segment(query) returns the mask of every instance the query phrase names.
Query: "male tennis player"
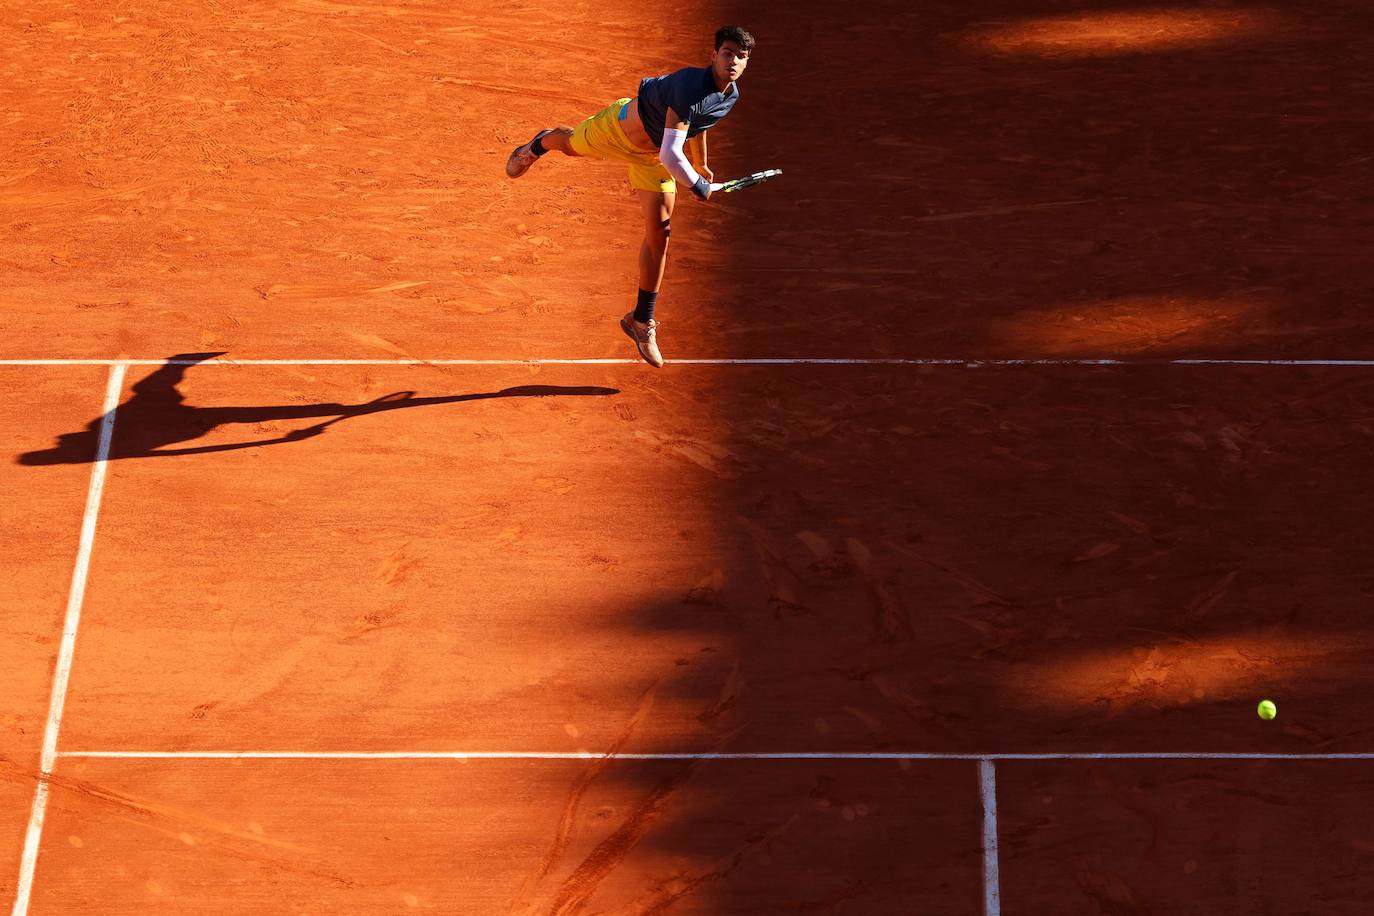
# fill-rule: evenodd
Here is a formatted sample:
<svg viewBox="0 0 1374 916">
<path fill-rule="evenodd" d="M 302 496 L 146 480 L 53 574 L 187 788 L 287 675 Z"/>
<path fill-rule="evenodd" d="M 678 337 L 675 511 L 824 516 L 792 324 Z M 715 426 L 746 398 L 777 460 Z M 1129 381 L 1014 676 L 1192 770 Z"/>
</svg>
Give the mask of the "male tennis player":
<svg viewBox="0 0 1374 916">
<path fill-rule="evenodd" d="M 729 24 L 715 32 L 715 50 L 707 67 L 687 67 L 666 75 L 641 79 L 637 98 L 623 98 L 574 127 L 563 126 L 539 131 L 532 140 L 512 151 L 505 168 L 510 178 L 520 177 L 550 149 L 571 156 L 628 162 L 630 183 L 640 201 L 645 221 L 645 234 L 639 257 L 639 285 L 637 305 L 619 322 L 646 362 L 660 368 L 664 362 L 656 341 L 655 304 L 664 273 L 677 182 L 682 182 L 701 200 L 710 198 L 713 173 L 707 164 L 706 131 L 732 110 L 740 95 L 736 81 L 745 69 L 756 40 L 748 31 Z M 683 151 L 687 140 L 694 140 L 696 168 Z"/>
</svg>

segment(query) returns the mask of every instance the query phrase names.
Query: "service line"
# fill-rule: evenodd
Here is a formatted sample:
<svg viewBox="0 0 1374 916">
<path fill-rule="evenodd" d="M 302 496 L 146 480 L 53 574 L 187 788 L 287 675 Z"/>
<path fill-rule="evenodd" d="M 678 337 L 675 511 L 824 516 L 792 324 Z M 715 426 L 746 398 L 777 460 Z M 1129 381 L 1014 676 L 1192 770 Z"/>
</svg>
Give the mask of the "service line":
<svg viewBox="0 0 1374 916">
<path fill-rule="evenodd" d="M 115 419 L 125 373 L 125 365 L 116 362 L 111 367 L 105 394 L 97 451 L 92 468 L 55 671 L 41 753 L 39 774 L 26 833 L 15 900 L 12 912 L 13 916 L 26 916 L 40 847 L 49 791 L 49 780 L 59 755 L 57 747 L 86 587 L 99 510 L 103 493 Z"/>
<path fill-rule="evenodd" d="M 87 759 L 240 760 L 502 760 L 748 761 L 828 760 L 837 761 L 1009 761 L 1141 760 L 1318 761 L 1374 761 L 1374 752 L 1325 753 L 1203 752 L 1139 752 L 989 753 L 892 752 L 720 752 L 598 753 L 590 751 L 275 751 L 267 750 L 245 751 L 73 750 L 60 752 L 58 757 Z"/>
</svg>

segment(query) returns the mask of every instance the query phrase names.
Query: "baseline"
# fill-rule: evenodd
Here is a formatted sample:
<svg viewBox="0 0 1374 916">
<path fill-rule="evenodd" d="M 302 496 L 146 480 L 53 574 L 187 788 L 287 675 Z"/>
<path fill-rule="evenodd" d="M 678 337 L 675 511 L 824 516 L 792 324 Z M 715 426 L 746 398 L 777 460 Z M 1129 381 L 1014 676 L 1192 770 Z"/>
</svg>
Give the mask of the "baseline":
<svg viewBox="0 0 1374 916">
<path fill-rule="evenodd" d="M 1193 366 L 1350 367 L 1374 367 L 1374 359 L 1274 359 L 1210 358 L 1142 359 L 1101 358 L 893 358 L 779 357 L 775 358 L 694 358 L 669 360 L 669 365 L 736 365 L 757 366 L 780 365 L 938 366 L 971 368 L 1021 366 L 1120 366 L 1124 367 Z M 639 365 L 642 360 L 626 358 L 500 359 L 233 359 L 197 360 L 173 359 L 0 359 L 2 366 L 162 366 L 166 365 L 209 366 L 494 366 L 567 365 Z"/>
</svg>

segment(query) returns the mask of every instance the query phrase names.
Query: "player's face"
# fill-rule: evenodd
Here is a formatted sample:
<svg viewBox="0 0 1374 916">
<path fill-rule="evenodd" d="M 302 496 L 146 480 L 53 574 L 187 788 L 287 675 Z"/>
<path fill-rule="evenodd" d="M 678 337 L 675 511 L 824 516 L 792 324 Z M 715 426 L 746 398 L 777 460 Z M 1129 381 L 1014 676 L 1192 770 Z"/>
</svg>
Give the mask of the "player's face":
<svg viewBox="0 0 1374 916">
<path fill-rule="evenodd" d="M 733 41 L 726 41 L 713 55 L 712 62 L 715 74 L 720 79 L 730 81 L 737 80 L 747 66 L 749 54 Z"/>
</svg>

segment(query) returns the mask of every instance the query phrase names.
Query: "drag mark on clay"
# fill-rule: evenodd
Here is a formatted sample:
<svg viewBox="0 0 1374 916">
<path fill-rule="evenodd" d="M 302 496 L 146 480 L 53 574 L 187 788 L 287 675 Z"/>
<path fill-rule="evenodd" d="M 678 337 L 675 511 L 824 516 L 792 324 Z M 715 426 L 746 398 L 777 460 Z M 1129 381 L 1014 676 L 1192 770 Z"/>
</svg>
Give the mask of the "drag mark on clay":
<svg viewBox="0 0 1374 916">
<path fill-rule="evenodd" d="M 806 530 L 796 532 L 795 537 L 805 545 L 818 565 L 828 569 L 833 568 L 835 556 L 833 548 L 825 538 L 814 532 Z"/>
<path fill-rule="evenodd" d="M 170 806 L 143 800 L 88 781 L 50 775 L 46 780 L 52 788 L 94 801 L 109 809 L 125 812 L 123 820 L 179 835 L 186 832 L 188 827 L 214 833 L 226 837 L 286 851 L 306 853 L 313 851 L 307 847 L 270 838 L 254 832 L 240 829 L 227 822 L 211 819 Z M 0 777 L 6 781 L 31 783 L 43 778 L 37 771 L 18 766 L 7 758 L 0 758 Z"/>
<path fill-rule="evenodd" d="M 402 56 L 408 56 L 410 52 L 396 47 L 372 36 L 351 28 L 344 27 L 343 30 L 362 38 L 379 46 L 387 50 Z"/>
<path fill-rule="evenodd" d="M 254 288 L 263 300 L 282 300 L 286 301 L 343 298 L 360 295 L 393 292 L 425 285 L 431 281 L 420 280 L 416 281 L 400 281 L 380 286 L 373 286 L 363 283 L 340 285 L 298 285 L 276 284 Z"/>
<path fill-rule="evenodd" d="M 401 347 L 394 343 L 378 336 L 350 331 L 347 333 L 357 341 L 367 346 L 405 358 L 410 358 L 406 352 Z"/>
<path fill-rule="evenodd" d="M 942 736 L 954 737 L 935 710 L 889 682 L 883 676 L 873 675 L 868 680 L 883 698 L 892 704 L 910 720 Z"/>
<path fill-rule="evenodd" d="M 947 619 L 963 624 L 976 632 L 982 640 L 981 646 L 972 654 L 972 658 L 978 660 L 1006 651 L 1010 648 L 1025 641 L 1026 633 L 1006 611 L 997 611 L 984 618 L 971 615 L 948 613 L 944 615 Z"/>
<path fill-rule="evenodd" d="M 420 558 L 412 556 L 409 550 L 411 543 L 407 542 L 394 552 L 382 563 L 377 576 L 385 585 L 394 586 L 404 581 L 410 572 L 422 563 Z"/>
<path fill-rule="evenodd" d="M 650 791 L 617 830 L 599 844 L 561 885 L 549 911 L 550 916 L 572 916 L 582 911 L 600 884 L 629 854 L 660 815 L 677 790 L 691 778 L 702 761 L 697 759 L 669 775 Z M 769 841 L 790 822 L 761 837 L 753 837 L 725 863 L 669 889 L 665 898 L 661 887 L 654 899 L 623 912 L 661 913 L 676 900 L 706 881 L 722 876 L 739 863 L 747 853 Z M 580 781 L 566 805 L 556 841 L 539 874 L 540 879 L 547 875 L 566 847 L 575 820 L 576 808 L 589 785 L 609 767 L 611 760 L 605 759 L 598 762 Z M 607 756 L 618 754 L 633 733 L 647 716 L 659 684 L 655 683 L 645 693 L 639 707 L 626 728 L 607 751 Z M 744 684 L 736 666 L 726 680 L 721 699 L 736 696 Z M 720 751 L 739 735 L 738 730 L 718 736 L 715 750 Z M 512 913 L 524 913 L 528 910 L 516 907 Z"/>
<path fill-rule="evenodd" d="M 582 911 L 603 880 L 620 865 L 661 815 L 665 807 L 675 794 L 695 773 L 701 761 L 693 761 L 676 770 L 652 789 L 620 827 L 593 850 L 561 887 L 549 911 L 550 916 L 574 916 Z"/>
<path fill-rule="evenodd" d="M 289 6 L 302 10 L 331 13 L 363 13 L 393 17 L 407 15 L 413 11 L 404 6 L 372 5 L 362 5 L 341 3 L 330 0 L 291 0 Z"/>
<path fill-rule="evenodd" d="M 874 626 L 879 637 L 890 643 L 908 642 L 915 638 L 915 633 L 909 614 L 894 592 L 890 583 L 877 571 L 872 554 L 868 547 L 856 538 L 851 537 L 846 540 L 846 548 L 852 563 L 865 581 L 875 612 Z"/>
<path fill-rule="evenodd" d="M 1189 603 L 1186 610 L 1188 616 L 1198 618 L 1205 616 L 1224 598 L 1228 590 L 1239 574 L 1239 570 L 1232 570 L 1207 589 L 1197 595 Z"/>
<path fill-rule="evenodd" d="M 656 916 L 666 912 L 678 902 L 695 892 L 705 885 L 727 877 L 741 865 L 750 855 L 763 850 L 796 823 L 798 815 L 794 814 L 783 823 L 769 828 L 753 830 L 734 851 L 718 859 L 708 867 L 690 875 L 675 875 L 660 884 L 647 898 L 630 904 L 619 911 L 620 916 Z"/>
<path fill-rule="evenodd" d="M 720 696 L 698 715 L 698 720 L 704 724 L 708 724 L 727 712 L 736 707 L 745 687 L 745 680 L 742 675 L 738 661 L 736 661 L 727 675 L 721 689 Z"/>
<path fill-rule="evenodd" d="M 1108 515 L 1135 533 L 1144 537 L 1151 537 L 1151 528 L 1147 523 L 1121 512 L 1113 511 L 1108 511 Z"/>
<path fill-rule="evenodd" d="M 1093 899 L 1099 908 L 1099 912 L 1118 914 L 1125 916 L 1148 916 L 1150 910 L 1138 894 L 1121 876 L 1104 870 L 1092 864 L 1082 864 L 1077 874 L 1078 883 L 1085 896 Z"/>
<path fill-rule="evenodd" d="M 722 479 L 729 480 L 735 479 L 742 473 L 756 471 L 757 467 L 741 459 L 729 450 L 717 444 L 687 437 L 675 436 L 644 430 L 635 430 L 634 437 L 650 445 L 656 452 L 674 454 L 695 464 Z"/>
<path fill-rule="evenodd" d="M 348 642 L 378 631 L 395 628 L 403 625 L 401 619 L 401 606 L 397 604 L 380 611 L 363 614 L 358 616 L 340 637 L 340 642 Z"/>
<path fill-rule="evenodd" d="M 800 599 L 798 592 L 802 583 L 787 563 L 785 557 L 768 532 L 756 523 L 742 516 L 737 516 L 737 520 L 746 530 L 760 555 L 760 569 L 769 591 L 770 602 L 776 610 L 804 610 L 805 606 Z"/>
<path fill-rule="evenodd" d="M 1009 599 L 950 565 L 932 559 L 916 551 L 887 540 L 887 546 L 897 552 L 916 560 L 941 572 L 956 582 L 976 593 L 979 597 L 1000 605 L 1012 606 L 1013 602 Z"/>
<path fill-rule="evenodd" d="M 26 178 L 34 174 L 38 171 L 37 167 L 24 170 L 15 170 L 12 174 L 4 175 L 3 173 L 9 170 L 0 170 L 0 187 L 16 184 Z"/>
<path fill-rule="evenodd" d="M 546 877 L 561 859 L 565 852 L 577 820 L 577 814 L 583 798 L 590 787 L 612 764 L 614 755 L 618 754 L 651 712 L 659 684 L 655 682 L 644 692 L 634 713 L 622 731 L 606 750 L 606 756 L 598 760 L 584 772 L 577 782 L 564 805 L 553 843 L 536 874 L 525 881 L 517 896 L 517 902 L 511 912 L 525 912 L 518 901 L 524 898 L 530 886 Z"/>
<path fill-rule="evenodd" d="M 1116 552 L 1121 547 L 1120 543 L 1112 541 L 1105 541 L 1092 546 L 1073 558 L 1072 563 L 1082 563 L 1102 558 Z"/>
</svg>

